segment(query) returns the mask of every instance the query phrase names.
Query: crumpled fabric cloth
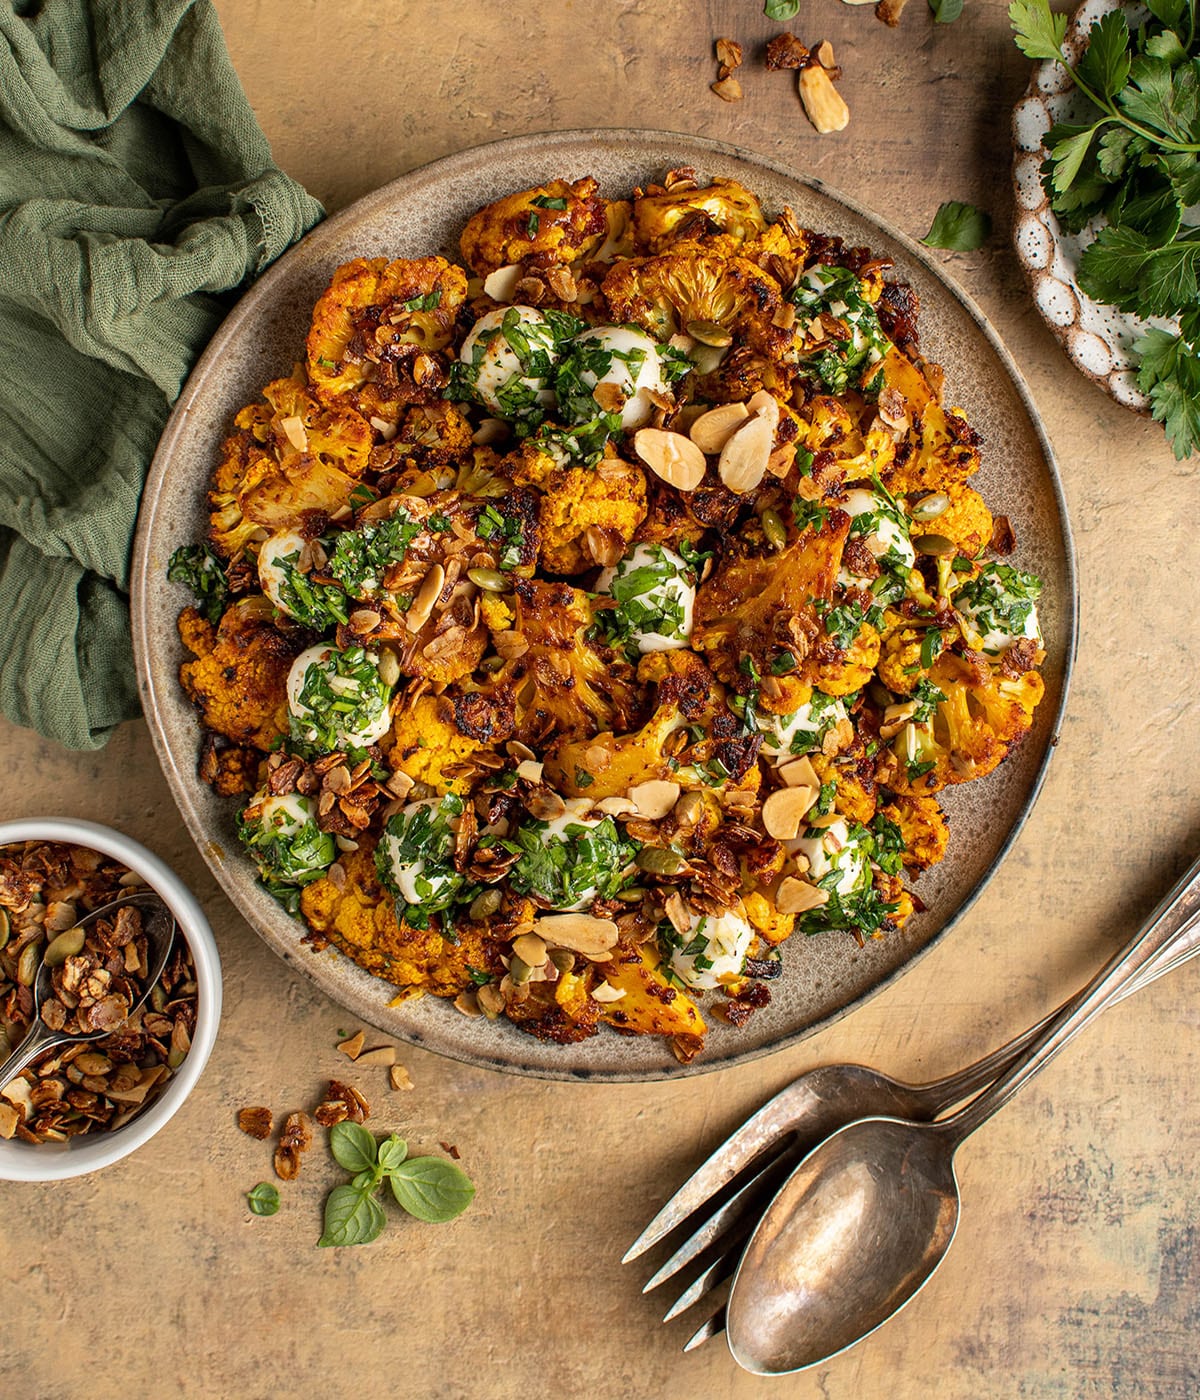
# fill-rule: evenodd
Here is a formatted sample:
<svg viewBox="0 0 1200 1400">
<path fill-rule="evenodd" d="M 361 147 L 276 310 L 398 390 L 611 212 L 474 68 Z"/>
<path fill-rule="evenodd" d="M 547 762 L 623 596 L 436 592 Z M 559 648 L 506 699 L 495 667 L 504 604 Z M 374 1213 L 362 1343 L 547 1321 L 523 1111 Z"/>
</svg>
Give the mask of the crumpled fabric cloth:
<svg viewBox="0 0 1200 1400">
<path fill-rule="evenodd" d="M 8 718 L 79 750 L 101 747 L 116 724 L 138 713 L 127 596 L 132 538 L 145 474 L 168 413 L 187 373 L 241 288 L 323 216 L 320 205 L 278 169 L 230 62 L 211 0 L 0 0 L 0 709 Z"/>
</svg>

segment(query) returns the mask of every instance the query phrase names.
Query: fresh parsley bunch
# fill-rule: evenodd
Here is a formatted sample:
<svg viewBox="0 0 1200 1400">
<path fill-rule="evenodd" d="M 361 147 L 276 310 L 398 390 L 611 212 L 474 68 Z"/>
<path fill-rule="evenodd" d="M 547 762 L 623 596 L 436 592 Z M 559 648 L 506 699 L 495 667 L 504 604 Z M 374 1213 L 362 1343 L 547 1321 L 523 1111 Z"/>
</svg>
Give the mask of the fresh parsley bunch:
<svg viewBox="0 0 1200 1400">
<path fill-rule="evenodd" d="M 1068 17 L 1050 11 L 1048 0 L 1013 0 L 1009 13 L 1018 46 L 1030 58 L 1057 61 L 1068 70 L 1089 107 L 1082 121 L 1056 124 L 1045 138 L 1050 155 L 1043 167 L 1043 183 L 1062 226 L 1077 233 L 1096 219 L 1106 224 L 1081 255 L 1079 286 L 1093 299 L 1145 317 L 1179 316 L 1179 333 L 1154 328 L 1136 342 L 1139 386 L 1150 399 L 1153 416 L 1163 424 L 1177 458 L 1188 457 L 1200 442 L 1200 228 L 1183 222 L 1186 209 L 1200 202 L 1200 36 L 1197 32 L 1197 0 L 1147 0 L 1148 20 L 1131 31 L 1125 12 L 1112 11 L 1091 26 L 1086 51 L 1074 66 L 1062 50 Z"/>
<path fill-rule="evenodd" d="M 394 1133 L 380 1142 L 363 1126 L 346 1121 L 335 1125 L 330 1132 L 330 1149 L 340 1165 L 353 1174 L 352 1182 L 335 1187 L 326 1200 L 324 1211 L 324 1231 L 318 1243 L 322 1247 L 364 1244 L 374 1241 L 386 1226 L 386 1214 L 376 1194 L 386 1180 L 397 1203 L 409 1214 L 427 1223 L 442 1223 L 455 1218 L 470 1205 L 476 1190 L 461 1168 L 440 1157 L 408 1157 L 406 1143 Z"/>
</svg>

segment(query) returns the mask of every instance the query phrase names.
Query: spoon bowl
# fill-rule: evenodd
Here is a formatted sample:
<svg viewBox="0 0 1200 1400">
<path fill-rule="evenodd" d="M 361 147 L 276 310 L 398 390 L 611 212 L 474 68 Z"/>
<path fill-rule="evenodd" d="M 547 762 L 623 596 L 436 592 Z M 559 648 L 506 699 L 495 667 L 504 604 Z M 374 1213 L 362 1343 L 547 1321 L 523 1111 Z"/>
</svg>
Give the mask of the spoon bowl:
<svg viewBox="0 0 1200 1400">
<path fill-rule="evenodd" d="M 760 1375 L 784 1374 L 825 1360 L 867 1336 L 915 1296 L 941 1262 L 953 1239 L 959 1218 L 959 1194 L 952 1161 L 958 1139 L 938 1124 L 920 1125 L 898 1119 L 874 1118 L 849 1123 L 812 1150 L 791 1175 L 756 1228 L 735 1275 L 726 1318 L 729 1349 L 744 1369 Z"/>
</svg>

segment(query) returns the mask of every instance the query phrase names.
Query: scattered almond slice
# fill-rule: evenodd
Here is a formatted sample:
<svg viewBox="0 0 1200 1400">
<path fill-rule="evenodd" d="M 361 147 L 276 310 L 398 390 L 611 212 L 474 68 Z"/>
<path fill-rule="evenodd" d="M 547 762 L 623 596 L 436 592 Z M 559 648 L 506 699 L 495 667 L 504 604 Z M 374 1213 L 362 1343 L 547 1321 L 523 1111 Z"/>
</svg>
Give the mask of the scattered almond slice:
<svg viewBox="0 0 1200 1400">
<path fill-rule="evenodd" d="M 731 435 L 721 450 L 718 466 L 720 478 L 726 487 L 737 494 L 744 494 L 757 488 L 765 474 L 773 447 L 773 430 L 768 418 L 755 414 Z"/>
<path fill-rule="evenodd" d="M 414 1086 L 406 1066 L 400 1064 L 392 1064 L 389 1073 L 389 1081 L 393 1090 L 402 1091 L 412 1091 Z"/>
<path fill-rule="evenodd" d="M 543 762 L 531 759 L 524 759 L 518 765 L 516 771 L 517 777 L 533 783 L 541 783 L 543 776 Z"/>
<path fill-rule="evenodd" d="M 355 1057 L 355 1063 L 359 1065 L 380 1065 L 393 1066 L 395 1062 L 396 1051 L 394 1046 L 380 1046 L 364 1052 Z"/>
<path fill-rule="evenodd" d="M 690 492 L 697 488 L 705 475 L 707 463 L 703 452 L 688 436 L 660 429 L 642 428 L 635 433 L 633 443 L 636 453 L 658 477 L 681 491 Z"/>
<path fill-rule="evenodd" d="M 356 1061 L 362 1052 L 365 1041 L 365 1033 L 361 1030 L 353 1036 L 339 1043 L 336 1048 L 344 1054 L 352 1061 Z"/>
<path fill-rule="evenodd" d="M 302 419 L 298 415 L 280 419 L 279 425 L 290 443 L 297 451 L 302 452 L 306 451 L 308 447 L 308 436 Z"/>
<path fill-rule="evenodd" d="M 824 67 L 814 65 L 801 69 L 799 77 L 799 90 L 801 99 L 810 121 L 818 132 L 824 134 L 843 130 L 849 122 L 849 108 L 834 85 Z"/>
<path fill-rule="evenodd" d="M 445 583 L 445 571 L 442 565 L 435 563 L 426 574 L 411 606 L 405 614 L 405 625 L 408 631 L 415 633 L 419 631 L 429 617 Z"/>
<path fill-rule="evenodd" d="M 524 275 L 522 267 L 518 264 L 501 266 L 491 273 L 483 282 L 483 291 L 495 301 L 502 304 L 511 303 L 515 294 L 517 285 Z"/>
<path fill-rule="evenodd" d="M 811 761 L 806 755 L 781 766 L 778 771 L 787 786 L 792 787 L 810 786 L 820 789 L 820 779 Z"/>
<path fill-rule="evenodd" d="M 639 816 L 651 820 L 657 820 L 667 815 L 673 808 L 680 795 L 681 789 L 679 783 L 669 780 L 652 780 L 637 785 L 630 790 L 629 795 Z"/>
<path fill-rule="evenodd" d="M 705 454 L 718 454 L 734 431 L 742 425 L 751 414 L 747 404 L 739 402 L 721 405 L 700 414 L 692 423 L 689 429 L 689 437 Z"/>
<path fill-rule="evenodd" d="M 795 877 L 786 877 L 779 886 L 776 896 L 776 908 L 780 913 L 791 914 L 800 914 L 816 908 L 822 907 L 829 901 L 827 892 Z"/>
<path fill-rule="evenodd" d="M 593 1000 L 602 1003 L 610 1003 L 618 1001 L 626 995 L 625 989 L 615 987 L 608 983 L 601 983 L 594 988 L 591 993 Z"/>
<path fill-rule="evenodd" d="M 780 419 L 780 406 L 778 400 L 765 389 L 760 389 L 753 394 L 746 404 L 749 413 L 764 418 L 770 423 L 773 434 L 777 431 Z"/>
<path fill-rule="evenodd" d="M 636 810 L 635 803 L 626 797 L 614 796 L 599 800 L 595 805 L 596 810 L 606 815 L 617 817 L 631 813 Z"/>
<path fill-rule="evenodd" d="M 614 921 L 584 914 L 569 913 L 543 917 L 537 920 L 535 929 L 546 943 L 576 952 L 593 961 L 608 961 L 617 942 L 618 928 Z M 480 989 L 481 996 L 486 991 L 486 987 Z"/>
<path fill-rule="evenodd" d="M 526 933 L 513 939 L 512 945 L 513 953 L 530 967 L 535 969 L 542 968 L 547 962 L 548 954 L 545 942 L 541 937 L 534 933 Z"/>
<path fill-rule="evenodd" d="M 818 796 L 820 788 L 806 785 L 785 787 L 772 792 L 763 804 L 762 813 L 763 824 L 769 834 L 777 840 L 792 840 L 797 837 L 805 816 Z"/>
<path fill-rule="evenodd" d="M 742 100 L 744 95 L 740 82 L 734 77 L 730 75 L 710 85 L 713 92 L 724 101 L 732 103 Z"/>
</svg>

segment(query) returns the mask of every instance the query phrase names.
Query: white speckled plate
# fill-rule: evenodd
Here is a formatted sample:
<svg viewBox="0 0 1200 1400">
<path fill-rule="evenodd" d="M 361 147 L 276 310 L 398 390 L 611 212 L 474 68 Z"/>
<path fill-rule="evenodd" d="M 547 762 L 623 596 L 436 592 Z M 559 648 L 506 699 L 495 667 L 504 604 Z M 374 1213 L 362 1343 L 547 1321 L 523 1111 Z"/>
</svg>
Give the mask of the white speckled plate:
<svg viewBox="0 0 1200 1400">
<path fill-rule="evenodd" d="M 1177 331 L 1179 323 L 1162 318 L 1147 320 L 1093 300 L 1080 290 L 1076 278 L 1080 256 L 1102 226 L 1092 222 L 1077 235 L 1061 229 L 1043 188 L 1040 170 L 1048 155 L 1043 139 L 1056 122 L 1078 120 L 1087 105 L 1060 64 L 1044 60 L 1035 66 L 1029 86 L 1013 115 L 1015 220 L 1014 239 L 1017 254 L 1029 282 L 1037 310 L 1078 369 L 1104 389 L 1119 404 L 1143 415 L 1149 413 L 1149 401 L 1137 386 L 1132 345 L 1152 326 Z M 1063 48 L 1073 63 L 1082 55 L 1090 26 L 1108 12 L 1122 8 L 1129 10 L 1132 23 L 1145 9 L 1122 5 L 1122 0 L 1087 0 L 1072 15 Z"/>
<path fill-rule="evenodd" d="M 1019 373 L 981 313 L 918 245 L 853 203 L 780 166 L 695 137 L 638 131 L 580 131 L 518 138 L 455 155 L 408 174 L 320 226 L 265 275 L 235 307 L 189 378 L 158 448 L 145 493 L 135 546 L 133 597 L 134 638 L 143 703 L 162 765 L 185 820 L 219 881 L 267 944 L 355 1015 L 394 1036 L 465 1061 L 541 1077 L 622 1080 L 673 1078 L 751 1059 L 787 1044 L 845 1013 L 904 969 L 969 907 L 1010 845 L 1036 797 L 1061 719 L 1075 641 L 1076 587 L 1070 534 L 1051 450 Z M 985 437 L 985 466 L 978 481 L 994 510 L 1011 515 L 1019 540 L 1016 562 L 1043 577 L 1047 693 L 1028 739 L 993 776 L 947 793 L 953 835 L 949 859 L 920 879 L 917 889 L 928 908 L 900 933 L 860 949 L 845 935 L 792 940 L 785 948 L 785 975 L 772 984 L 772 1002 L 740 1030 L 715 1021 L 703 1056 L 685 1069 L 659 1040 L 604 1032 L 576 1047 L 541 1043 L 506 1024 L 462 1017 L 446 1002 L 428 998 L 389 1008 L 390 988 L 333 951 L 315 953 L 300 942 L 303 931 L 258 885 L 234 833 L 234 804 L 217 798 L 196 776 L 199 735 L 196 717 L 176 681 L 182 652 L 174 627 L 187 590 L 165 584 L 166 564 L 175 546 L 203 536 L 205 482 L 234 412 L 300 355 L 312 305 L 337 265 L 354 255 L 420 256 L 437 249 L 455 257 L 459 231 L 470 212 L 503 194 L 554 177 L 596 176 L 609 196 L 627 195 L 632 186 L 680 164 L 743 181 L 774 211 L 789 203 L 804 223 L 889 255 L 922 299 L 922 346 L 948 368 L 948 393 Z"/>
</svg>

